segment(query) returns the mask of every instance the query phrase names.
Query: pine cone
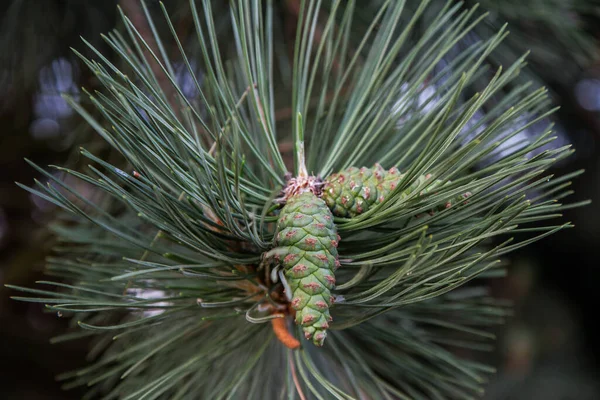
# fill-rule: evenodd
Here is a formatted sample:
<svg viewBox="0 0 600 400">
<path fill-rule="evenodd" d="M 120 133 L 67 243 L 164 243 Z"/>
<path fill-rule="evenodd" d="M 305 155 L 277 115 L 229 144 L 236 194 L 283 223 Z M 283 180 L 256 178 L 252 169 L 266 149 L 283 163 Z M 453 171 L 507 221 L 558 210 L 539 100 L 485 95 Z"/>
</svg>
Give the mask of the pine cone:
<svg viewBox="0 0 600 400">
<path fill-rule="evenodd" d="M 386 171 L 378 164 L 371 168 L 361 167 L 363 168 L 350 167 L 343 171 L 332 174 L 325 179 L 322 197 L 333 214 L 338 217 L 351 218 L 368 211 L 373 205 L 381 203 L 397 186 L 404 176 L 396 167 Z M 403 191 L 402 196 L 407 196 L 431 176 L 422 174 Z M 463 200 L 471 194 L 466 193 L 435 207 L 430 213 L 431 214 L 451 206 L 456 202 Z M 437 180 L 420 193 L 425 194 L 431 192 L 440 185 L 442 181 Z"/>
<path fill-rule="evenodd" d="M 313 339 L 314 345 L 321 346 L 326 337 L 326 331 L 332 318 L 329 312 L 329 308 L 333 302 L 331 292 L 335 284 L 334 270 L 339 265 L 337 247 L 339 240 L 331 213 L 327 207 L 325 202 L 310 192 L 306 192 L 289 199 L 281 212 L 277 227 L 278 231 L 275 241 L 275 245 L 283 250 L 277 257 L 280 264 L 285 270 L 285 274 L 292 292 L 291 306 L 296 312 L 296 323 L 302 325 L 306 339 Z"/>
</svg>

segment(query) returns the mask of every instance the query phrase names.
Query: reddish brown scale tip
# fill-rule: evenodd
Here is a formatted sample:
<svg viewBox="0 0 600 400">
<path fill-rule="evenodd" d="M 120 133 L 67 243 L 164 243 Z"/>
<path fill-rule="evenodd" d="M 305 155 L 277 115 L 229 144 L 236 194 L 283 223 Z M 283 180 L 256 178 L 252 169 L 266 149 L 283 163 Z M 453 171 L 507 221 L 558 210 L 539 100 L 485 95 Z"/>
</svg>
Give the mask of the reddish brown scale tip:
<svg viewBox="0 0 600 400">
<path fill-rule="evenodd" d="M 302 320 L 302 324 L 308 324 L 314 321 L 314 317 L 313 316 L 309 314 L 310 315 L 305 315 Z"/>
<path fill-rule="evenodd" d="M 462 197 L 465 199 L 466 199 L 473 195 L 472 194 L 471 192 L 468 192 L 464 193 Z M 468 204 L 469 202 L 470 201 L 466 200 L 462 203 L 464 204 Z"/>
<path fill-rule="evenodd" d="M 314 247 L 316 245 L 317 241 L 317 239 L 311 238 L 306 238 L 304 242 L 305 242 L 305 244 L 311 247 Z"/>
<path fill-rule="evenodd" d="M 332 240 L 331 241 L 331 245 L 336 248 L 338 247 L 338 241 Z"/>
<path fill-rule="evenodd" d="M 315 282 L 311 282 L 309 283 L 303 284 L 303 287 L 307 289 L 319 289 L 320 287 L 321 286 L 317 283 Z"/>
<path fill-rule="evenodd" d="M 336 280 L 335 279 L 333 276 L 327 275 L 323 277 L 329 282 L 327 283 L 329 283 L 333 285 L 335 285 Z"/>
<path fill-rule="evenodd" d="M 364 197 L 367 201 L 370 198 L 371 192 L 369 187 L 364 187 L 363 192 L 364 190 Z"/>
<path fill-rule="evenodd" d="M 326 309 L 328 307 L 326 303 L 324 301 L 318 300 L 320 301 L 315 302 L 315 305 L 321 309 Z"/>
<path fill-rule="evenodd" d="M 296 297 L 292 299 L 291 303 L 292 307 L 296 308 L 300 305 L 301 301 L 302 300 L 298 297 Z"/>
<path fill-rule="evenodd" d="M 285 236 L 287 237 L 285 238 L 289 238 L 295 235 L 298 232 L 295 230 L 291 230 L 287 232 Z"/>
<path fill-rule="evenodd" d="M 284 259 L 284 263 L 289 263 L 296 259 L 297 255 L 295 254 L 287 254 Z M 277 255 L 276 257 L 278 257 Z"/>
<path fill-rule="evenodd" d="M 321 223 L 316 223 L 315 226 L 319 229 L 323 229 L 325 226 L 325 224 Z"/>
<path fill-rule="evenodd" d="M 303 264 L 298 264 L 292 268 L 293 272 L 300 273 L 298 272 L 303 272 L 307 270 L 307 266 L 306 266 Z"/>
</svg>

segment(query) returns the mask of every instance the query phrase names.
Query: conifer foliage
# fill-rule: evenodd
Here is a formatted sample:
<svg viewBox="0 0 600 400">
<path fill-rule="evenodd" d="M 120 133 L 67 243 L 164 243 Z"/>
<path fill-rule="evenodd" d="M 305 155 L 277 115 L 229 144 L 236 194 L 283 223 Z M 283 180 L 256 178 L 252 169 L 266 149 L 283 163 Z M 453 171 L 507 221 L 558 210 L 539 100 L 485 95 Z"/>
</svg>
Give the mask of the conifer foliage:
<svg viewBox="0 0 600 400">
<path fill-rule="evenodd" d="M 124 160 L 117 166 L 81 148 L 90 165 L 84 171 L 54 167 L 61 175 L 33 165 L 48 178 L 28 190 L 65 210 L 52 227 L 60 241 L 46 268 L 54 280 L 40 282 L 37 288 L 16 288 L 27 294 L 17 299 L 42 303 L 72 320 L 73 330 L 55 341 L 94 336 L 89 367 L 61 375 L 66 387 L 89 385 L 89 398 L 150 399 L 415 399 L 478 397 L 491 368 L 464 356 L 490 348 L 488 328 L 502 321 L 506 310 L 489 298 L 482 279 L 500 274 L 498 259 L 509 252 L 571 225 L 558 219 L 571 176 L 551 177 L 546 170 L 573 150 L 553 147 L 551 125 L 532 140 L 518 134 L 551 114 L 545 90 L 516 82 L 524 60 L 499 68 L 488 63 L 489 56 L 507 35 L 503 27 L 490 38 L 456 47 L 486 17 L 476 9 L 465 10 L 449 1 L 417 36 L 414 31 L 429 8 L 427 0 L 407 12 L 406 1 L 384 1 L 367 25 L 355 23 L 357 1 L 302 1 L 294 43 L 286 43 L 276 4 L 271 1 L 231 1 L 226 14 L 216 13 L 210 1 L 190 2 L 196 35 L 192 44 L 180 40 L 163 6 L 172 37 L 161 38 L 151 21 L 154 51 L 124 14 L 123 28 L 104 37 L 123 64 L 118 66 L 98 51 L 93 59 L 82 58 L 105 89 L 89 94 L 87 104 L 68 99 L 73 107 Z M 198 96 L 192 103 L 175 77 L 176 60 L 188 69 Z M 333 186 L 348 192 L 355 207 L 328 197 Z M 284 149 L 290 144 L 297 146 L 293 162 Z M 338 180 L 345 174 L 363 191 Z M 385 186 L 377 187 L 380 172 Z M 166 49 L 172 42 L 177 55 Z"/>
</svg>

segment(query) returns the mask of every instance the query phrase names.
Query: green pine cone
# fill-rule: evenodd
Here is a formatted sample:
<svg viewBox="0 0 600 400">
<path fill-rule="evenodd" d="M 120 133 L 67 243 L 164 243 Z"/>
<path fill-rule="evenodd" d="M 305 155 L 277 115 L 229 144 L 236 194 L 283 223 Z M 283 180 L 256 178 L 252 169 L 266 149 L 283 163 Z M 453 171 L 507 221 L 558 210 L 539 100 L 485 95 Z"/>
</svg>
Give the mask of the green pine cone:
<svg viewBox="0 0 600 400">
<path fill-rule="evenodd" d="M 351 218 L 368 211 L 375 204 L 381 203 L 398 184 L 404 175 L 395 167 L 387 171 L 378 164 L 371 168 L 361 167 L 363 168 L 350 167 L 343 171 L 332 174 L 325 179 L 322 197 L 333 214 L 338 217 Z M 426 175 L 421 175 L 401 194 L 406 196 L 430 177 Z M 451 206 L 456 202 L 464 199 L 471 194 L 467 193 L 440 205 L 430 212 L 440 211 Z M 423 190 L 423 194 L 430 192 L 442 183 L 438 180 Z"/>
<path fill-rule="evenodd" d="M 388 171 L 384 170 L 378 163 L 372 168 L 361 167 L 363 168 L 350 167 L 343 171 L 332 174 L 325 179 L 322 197 L 331 211 L 335 216 L 348 218 L 356 216 L 366 211 L 376 203 L 380 203 L 396 186 L 402 176 L 397 168 L 393 168 Z"/>
<path fill-rule="evenodd" d="M 309 191 L 289 199 L 281 211 L 277 227 L 278 232 L 275 238 L 275 246 L 281 250 L 276 257 L 285 271 L 285 275 L 292 292 L 291 306 L 296 312 L 296 323 L 302 325 L 306 339 L 312 339 L 315 345 L 322 346 L 331 320 L 329 309 L 333 302 L 331 292 L 335 284 L 334 270 L 339 265 L 337 247 L 339 238 L 334 224 L 332 215 L 325 202 Z"/>
</svg>

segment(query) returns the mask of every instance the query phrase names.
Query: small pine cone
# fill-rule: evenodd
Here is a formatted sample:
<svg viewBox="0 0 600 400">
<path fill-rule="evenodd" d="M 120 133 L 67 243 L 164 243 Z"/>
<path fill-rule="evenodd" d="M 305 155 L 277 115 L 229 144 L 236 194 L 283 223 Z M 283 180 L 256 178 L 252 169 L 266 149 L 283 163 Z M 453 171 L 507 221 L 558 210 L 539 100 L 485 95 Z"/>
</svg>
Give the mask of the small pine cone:
<svg viewBox="0 0 600 400">
<path fill-rule="evenodd" d="M 275 237 L 275 246 L 282 249 L 276 256 L 280 265 L 284 268 L 286 277 L 292 292 L 291 306 L 296 312 L 296 323 L 302 325 L 306 339 L 312 339 L 315 345 L 322 346 L 327 334 L 327 329 L 331 320 L 329 309 L 333 301 L 331 291 L 335 285 L 334 269 L 339 265 L 337 247 L 339 238 L 333 221 L 333 217 L 325 202 L 309 191 L 292 197 L 287 202 L 281 211 L 277 227 L 278 232 Z"/>
<path fill-rule="evenodd" d="M 384 170 L 378 163 L 372 168 L 368 168 L 364 167 L 360 168 L 350 167 L 344 171 L 329 175 L 325 180 L 325 184 L 323 188 L 323 199 L 333 214 L 337 217 L 349 218 L 354 217 L 365 212 L 376 203 L 381 203 L 386 196 L 395 188 L 402 177 L 398 169 L 393 168 L 388 171 Z"/>
<path fill-rule="evenodd" d="M 381 203 L 397 187 L 404 176 L 396 167 L 386 171 L 377 163 L 373 168 L 360 168 L 351 167 L 341 172 L 332 174 L 325 179 L 322 197 L 334 215 L 338 217 L 351 218 L 368 211 L 373 205 Z M 430 175 L 421 175 L 402 192 L 401 196 L 406 197 L 427 180 L 430 179 Z M 450 207 L 454 204 L 463 200 L 471 194 L 467 193 L 435 207 L 430 214 Z M 443 181 L 437 180 L 420 193 L 424 194 L 434 192 Z"/>
<path fill-rule="evenodd" d="M 372 168 L 368 168 L 364 167 L 360 168 L 351 167 L 341 172 L 332 174 L 325 179 L 322 197 L 334 215 L 338 217 L 350 218 L 366 212 L 370 207 L 377 203 L 381 203 L 397 185 L 403 176 L 395 167 L 387 171 L 382 168 L 378 163 Z"/>
</svg>

